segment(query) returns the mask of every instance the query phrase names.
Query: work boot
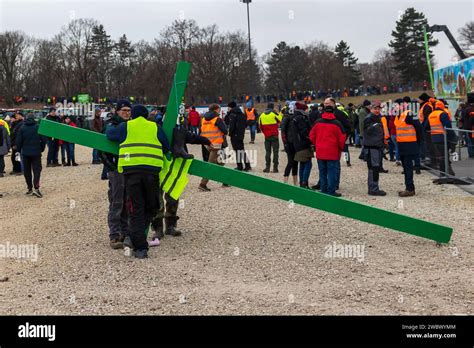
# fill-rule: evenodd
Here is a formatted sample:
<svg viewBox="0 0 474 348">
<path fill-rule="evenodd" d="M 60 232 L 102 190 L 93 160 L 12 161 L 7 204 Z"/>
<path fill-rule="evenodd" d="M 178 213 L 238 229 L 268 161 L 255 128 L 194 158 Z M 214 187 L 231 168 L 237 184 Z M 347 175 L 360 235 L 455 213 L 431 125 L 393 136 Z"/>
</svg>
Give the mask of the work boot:
<svg viewBox="0 0 474 348">
<path fill-rule="evenodd" d="M 248 167 L 247 165 L 244 169 L 245 172 L 251 171 L 252 169 L 250 165 Z"/>
<path fill-rule="evenodd" d="M 270 168 L 268 167 L 264 167 L 266 168 L 262 171 L 265 173 L 269 173 L 270 172 Z"/>
<path fill-rule="evenodd" d="M 417 173 L 415 174 L 419 174 L 417 175 L 421 174 L 421 172 L 420 168 L 417 168 L 415 172 Z"/>
<path fill-rule="evenodd" d="M 112 249 L 123 249 L 123 242 L 118 238 L 112 238 L 109 243 Z"/>
<path fill-rule="evenodd" d="M 279 171 L 278 170 L 278 166 L 274 166 L 273 169 L 273 173 L 278 173 Z"/>
<path fill-rule="evenodd" d="M 415 196 L 415 191 L 411 191 L 405 190 L 406 191 L 402 191 L 397 194 L 401 197 L 410 197 Z"/>
<path fill-rule="evenodd" d="M 377 191 L 369 191 L 368 194 L 372 196 L 386 196 L 386 192 L 381 190 Z"/>
<path fill-rule="evenodd" d="M 166 235 L 170 235 L 176 237 L 183 235 L 181 231 L 176 229 L 176 221 L 172 221 L 171 219 L 166 219 L 165 217 L 165 222 L 166 228 L 165 233 Z"/>
<path fill-rule="evenodd" d="M 212 191 L 206 186 L 208 185 L 201 184 L 198 186 L 199 190 L 206 192 Z"/>
<path fill-rule="evenodd" d="M 187 130 L 183 127 L 178 127 L 178 126 L 173 129 L 173 139 L 172 152 L 174 157 L 180 157 L 186 159 L 192 159 L 195 157 L 192 155 L 187 153 L 185 149 L 185 144 L 186 134 Z"/>
<path fill-rule="evenodd" d="M 385 169 L 382 168 L 380 171 L 380 173 L 388 173 L 389 171 Z"/>
</svg>

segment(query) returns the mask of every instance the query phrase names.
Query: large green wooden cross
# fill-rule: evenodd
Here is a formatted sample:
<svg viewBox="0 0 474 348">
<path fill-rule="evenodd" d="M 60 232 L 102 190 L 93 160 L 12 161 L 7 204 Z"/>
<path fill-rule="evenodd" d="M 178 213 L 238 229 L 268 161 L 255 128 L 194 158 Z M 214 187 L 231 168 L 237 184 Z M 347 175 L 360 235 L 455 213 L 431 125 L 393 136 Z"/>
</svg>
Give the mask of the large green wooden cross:
<svg viewBox="0 0 474 348">
<path fill-rule="evenodd" d="M 452 228 L 373 207 L 352 201 L 327 195 L 247 173 L 234 170 L 200 160 L 194 159 L 189 170 L 190 174 L 224 183 L 243 189 L 328 212 L 380 226 L 433 240 L 442 243 L 449 243 L 452 233 Z M 46 120 L 42 120 L 39 129 L 40 134 L 78 144 L 118 155 L 118 144 L 108 140 L 105 135 L 77 128 Z M 172 138 L 172 131 L 176 124 L 179 106 L 183 97 L 190 70 L 190 64 L 186 62 L 179 62 L 177 68 L 167 106 L 167 110 L 163 128 L 171 144 Z"/>
</svg>

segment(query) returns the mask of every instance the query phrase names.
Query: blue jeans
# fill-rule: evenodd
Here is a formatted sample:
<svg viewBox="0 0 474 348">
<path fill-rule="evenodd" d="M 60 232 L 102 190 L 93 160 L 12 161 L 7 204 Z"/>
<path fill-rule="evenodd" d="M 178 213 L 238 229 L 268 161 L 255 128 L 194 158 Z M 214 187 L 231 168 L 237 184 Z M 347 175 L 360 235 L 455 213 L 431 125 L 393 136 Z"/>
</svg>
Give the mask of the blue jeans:
<svg viewBox="0 0 474 348">
<path fill-rule="evenodd" d="M 340 160 L 337 160 L 335 165 L 336 167 L 336 184 L 335 189 L 338 190 L 339 190 L 340 180 L 341 173 L 341 169 Z"/>
<path fill-rule="evenodd" d="M 391 135 L 389 143 L 389 147 L 390 159 L 393 159 L 395 154 L 395 159 L 396 161 L 400 161 L 400 156 L 396 139 L 396 135 Z"/>
<path fill-rule="evenodd" d="M 58 155 L 59 147 L 58 140 L 48 140 L 47 144 L 48 148 L 47 159 L 47 164 L 59 163 L 58 162 Z"/>
<path fill-rule="evenodd" d="M 75 144 L 73 143 L 67 143 L 68 163 L 69 161 L 73 161 L 71 162 L 75 163 Z"/>
<path fill-rule="evenodd" d="M 359 132 L 356 128 L 355 133 L 355 145 L 359 146 L 360 144 L 361 146 L 360 141 L 360 137 Z"/>
<path fill-rule="evenodd" d="M 99 154 L 97 149 L 93 149 L 92 155 L 93 159 L 93 162 L 100 162 L 100 159 Z"/>
<path fill-rule="evenodd" d="M 190 129 L 190 131 L 195 134 L 197 135 L 199 134 L 199 130 L 198 126 L 192 126 L 191 124 Z"/>
<path fill-rule="evenodd" d="M 319 172 L 319 177 L 321 193 L 329 194 L 334 195 L 336 191 L 337 171 L 338 166 L 340 169 L 340 161 L 336 160 L 317 160 L 318 164 Z"/>
<path fill-rule="evenodd" d="M 254 141 L 255 140 L 256 130 L 257 129 L 256 124 L 249 126 L 251 138 L 251 141 Z"/>
<path fill-rule="evenodd" d="M 300 162 L 299 176 L 300 178 L 300 184 L 308 185 L 308 183 L 312 167 L 312 161 L 310 160 L 306 162 Z"/>
</svg>

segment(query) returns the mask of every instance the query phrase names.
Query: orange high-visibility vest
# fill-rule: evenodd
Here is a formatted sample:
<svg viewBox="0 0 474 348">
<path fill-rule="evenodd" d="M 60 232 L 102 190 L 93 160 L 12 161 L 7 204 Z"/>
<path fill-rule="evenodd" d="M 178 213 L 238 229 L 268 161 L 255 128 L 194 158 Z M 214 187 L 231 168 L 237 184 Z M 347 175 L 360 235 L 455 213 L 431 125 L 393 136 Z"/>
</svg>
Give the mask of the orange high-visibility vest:
<svg viewBox="0 0 474 348">
<path fill-rule="evenodd" d="M 449 109 L 450 108 L 445 107 L 444 111 L 446 112 L 450 121 L 452 121 L 452 115 Z"/>
<path fill-rule="evenodd" d="M 387 121 L 386 117 L 381 116 L 381 122 L 383 126 L 384 134 L 384 139 L 385 143 L 387 143 L 390 136 L 388 128 Z"/>
<path fill-rule="evenodd" d="M 443 110 L 434 110 L 429 116 L 428 120 L 430 125 L 431 131 L 431 136 L 436 135 L 443 134 L 444 132 L 444 128 L 441 121 L 440 116 L 440 115 L 446 111 Z"/>
<path fill-rule="evenodd" d="M 247 121 L 253 121 L 255 120 L 255 116 L 254 109 L 253 107 L 251 110 L 246 109 L 245 112 L 246 110 Z"/>
<path fill-rule="evenodd" d="M 424 108 L 428 106 L 429 107 L 431 107 L 434 111 L 434 107 L 428 102 L 426 103 L 420 108 L 419 113 L 419 119 L 420 123 L 423 123 L 424 119 Z"/>
<path fill-rule="evenodd" d="M 218 117 L 214 118 L 210 120 L 206 120 L 204 117 L 201 122 L 201 131 L 200 135 L 210 140 L 212 144 L 222 144 L 224 140 L 224 134 L 216 125 L 216 123 L 218 119 Z"/>
<path fill-rule="evenodd" d="M 401 143 L 402 142 L 416 142 L 417 140 L 416 135 L 416 131 L 414 126 L 405 122 L 406 118 L 408 115 L 410 111 L 408 110 L 404 112 L 399 116 L 395 117 L 394 123 L 395 125 L 397 134 L 396 135 L 396 141 Z"/>
</svg>

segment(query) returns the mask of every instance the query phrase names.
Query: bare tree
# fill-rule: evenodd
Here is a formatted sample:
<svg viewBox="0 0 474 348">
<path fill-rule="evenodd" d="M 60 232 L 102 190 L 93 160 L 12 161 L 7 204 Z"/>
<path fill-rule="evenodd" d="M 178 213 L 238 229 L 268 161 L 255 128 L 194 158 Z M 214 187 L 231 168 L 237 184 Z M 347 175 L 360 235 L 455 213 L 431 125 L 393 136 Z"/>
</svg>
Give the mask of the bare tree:
<svg viewBox="0 0 474 348">
<path fill-rule="evenodd" d="M 176 49 L 178 56 L 180 60 L 186 60 L 190 49 L 199 39 L 201 30 L 197 24 L 194 20 L 175 20 L 169 27 L 162 31 L 161 36 L 162 39 L 165 44 Z"/>
<path fill-rule="evenodd" d="M 463 27 L 459 29 L 459 34 L 458 39 L 462 48 L 467 55 L 472 56 L 474 55 L 474 21 L 471 21 L 466 23 Z"/>
<path fill-rule="evenodd" d="M 30 68 L 32 53 L 32 39 L 25 34 L 19 31 L 6 31 L 0 35 L 0 90 L 3 95 L 8 106 L 12 105 L 14 96 L 19 96 L 23 95 L 25 88 L 25 83 L 31 70 Z"/>
</svg>

